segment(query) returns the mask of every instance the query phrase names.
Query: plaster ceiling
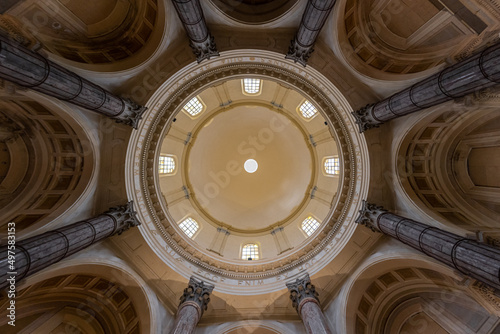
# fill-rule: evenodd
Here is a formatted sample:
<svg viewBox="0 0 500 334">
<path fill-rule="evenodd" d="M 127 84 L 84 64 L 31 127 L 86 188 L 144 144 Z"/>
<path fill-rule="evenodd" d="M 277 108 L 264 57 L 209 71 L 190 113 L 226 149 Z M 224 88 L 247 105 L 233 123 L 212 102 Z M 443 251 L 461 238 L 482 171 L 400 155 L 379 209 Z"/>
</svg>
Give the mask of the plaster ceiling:
<svg viewBox="0 0 500 334">
<path fill-rule="evenodd" d="M 212 220 L 233 226 L 239 229 L 250 230 L 263 229 L 275 223 L 285 220 L 304 203 L 311 182 L 313 162 L 305 136 L 285 115 L 274 111 L 270 108 L 249 103 L 217 114 L 208 119 L 195 138 L 188 157 L 188 178 L 198 204 Z M 252 158 L 256 160 L 259 167 L 255 173 L 247 173 L 243 168 L 245 161 Z"/>
</svg>

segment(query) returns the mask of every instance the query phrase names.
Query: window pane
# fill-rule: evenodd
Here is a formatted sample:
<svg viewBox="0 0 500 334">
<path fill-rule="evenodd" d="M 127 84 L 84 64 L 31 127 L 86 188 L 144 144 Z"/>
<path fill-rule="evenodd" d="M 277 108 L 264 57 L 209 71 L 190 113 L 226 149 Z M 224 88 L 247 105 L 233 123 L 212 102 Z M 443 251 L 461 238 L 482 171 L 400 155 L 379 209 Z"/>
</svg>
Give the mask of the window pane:
<svg viewBox="0 0 500 334">
<path fill-rule="evenodd" d="M 195 234 L 199 227 L 198 223 L 193 219 L 191 218 L 187 218 L 178 225 L 189 238 L 192 238 L 194 234 Z"/>
<path fill-rule="evenodd" d="M 174 158 L 166 156 L 160 156 L 159 161 L 159 173 L 162 174 L 170 174 L 174 172 L 175 168 L 175 162 Z"/>
<path fill-rule="evenodd" d="M 259 258 L 258 245 L 256 244 L 247 244 L 243 246 L 242 253 L 242 259 L 247 260 L 258 260 Z"/>
<path fill-rule="evenodd" d="M 327 174 L 334 175 L 338 175 L 340 171 L 340 165 L 339 158 L 328 158 L 327 160 L 326 158 L 324 165 L 325 171 Z"/>
<path fill-rule="evenodd" d="M 309 216 L 304 220 L 302 224 L 302 228 L 307 235 L 309 236 L 313 234 L 320 225 L 320 223 L 315 219 L 311 216 Z"/>
<path fill-rule="evenodd" d="M 303 117 L 309 119 L 315 116 L 317 112 L 317 110 L 314 105 L 310 102 L 306 100 L 300 107 L 299 109 Z"/>
<path fill-rule="evenodd" d="M 255 94 L 259 93 L 260 89 L 261 80 L 259 79 L 245 78 L 244 80 L 243 78 L 244 90 L 245 92 L 249 94 Z"/>
<path fill-rule="evenodd" d="M 192 116 L 196 116 L 197 115 L 203 111 L 203 106 L 200 101 L 197 97 L 194 97 L 185 105 L 183 109 L 189 114 Z"/>
</svg>

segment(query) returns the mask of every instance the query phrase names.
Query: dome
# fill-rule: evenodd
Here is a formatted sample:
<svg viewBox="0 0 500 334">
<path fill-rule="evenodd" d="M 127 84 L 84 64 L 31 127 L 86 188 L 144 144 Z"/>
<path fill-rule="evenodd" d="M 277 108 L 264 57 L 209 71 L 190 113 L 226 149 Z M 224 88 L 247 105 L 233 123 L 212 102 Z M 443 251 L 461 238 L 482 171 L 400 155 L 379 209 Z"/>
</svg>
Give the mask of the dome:
<svg viewBox="0 0 500 334">
<path fill-rule="evenodd" d="M 133 175 L 144 175 L 130 184 L 129 192 L 147 204 L 141 208 L 144 221 L 152 222 L 140 230 L 161 259 L 189 275 L 200 268 L 219 283 L 217 288 L 247 295 L 248 289 L 238 289 L 238 281 L 244 280 L 258 284 L 258 290 L 264 292 L 280 289 L 279 274 L 295 270 L 300 273 L 306 265 L 310 273 L 320 269 L 340 252 L 355 228 L 353 220 L 359 200 L 353 196 L 362 189 L 364 157 L 353 161 L 355 147 L 362 147 L 363 143 L 349 117 L 349 105 L 333 85 L 322 85 L 322 75 L 312 69 L 300 72 L 287 62 L 288 72 L 271 63 L 283 60 L 272 52 L 256 57 L 251 50 L 244 50 L 245 58 L 236 51 L 211 61 L 204 67 L 189 65 L 167 81 L 150 99 L 151 108 L 146 121 L 129 147 L 136 158 L 146 156 L 147 160 L 136 159 Z M 251 173 L 245 171 L 245 162 L 255 160 L 258 169 Z M 168 171 L 163 167 L 167 160 L 172 164 Z M 146 147 L 140 142 L 146 137 Z M 180 257 L 183 261 L 172 261 Z"/>
</svg>

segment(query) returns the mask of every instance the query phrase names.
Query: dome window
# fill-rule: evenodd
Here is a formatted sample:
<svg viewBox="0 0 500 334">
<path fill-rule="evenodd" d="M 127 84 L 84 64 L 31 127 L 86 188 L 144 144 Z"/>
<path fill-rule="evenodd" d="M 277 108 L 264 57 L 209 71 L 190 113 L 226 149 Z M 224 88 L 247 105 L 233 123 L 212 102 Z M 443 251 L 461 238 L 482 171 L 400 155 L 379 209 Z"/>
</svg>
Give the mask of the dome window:
<svg viewBox="0 0 500 334">
<path fill-rule="evenodd" d="M 309 236 L 311 236 L 317 229 L 320 225 L 320 224 L 316 219 L 311 216 L 309 216 L 303 221 L 301 227 L 304 232 Z"/>
<path fill-rule="evenodd" d="M 258 245 L 254 243 L 249 243 L 251 244 L 245 244 L 242 249 L 242 259 L 245 260 L 258 260 L 259 258 L 259 247 Z"/>
<path fill-rule="evenodd" d="M 159 159 L 159 173 L 162 174 L 173 174 L 175 170 L 176 167 L 175 160 L 172 156 L 160 156 Z"/>
<path fill-rule="evenodd" d="M 340 171 L 340 162 L 338 157 L 333 157 L 329 158 L 326 158 L 324 162 L 324 166 L 325 172 L 327 175 L 339 175 Z"/>
<path fill-rule="evenodd" d="M 193 237 L 199 228 L 199 224 L 192 218 L 186 218 L 186 219 L 182 221 L 179 225 L 180 229 L 190 238 L 194 238 Z"/>
<path fill-rule="evenodd" d="M 243 89 L 245 94 L 252 95 L 256 95 L 260 94 L 261 90 L 261 81 L 260 79 L 250 78 L 246 78 L 244 79 L 243 80 Z"/>
<path fill-rule="evenodd" d="M 186 113 L 192 117 L 196 117 L 197 116 L 203 111 L 204 107 L 201 101 L 198 97 L 193 97 L 192 99 L 187 102 L 183 109 Z"/>
<path fill-rule="evenodd" d="M 300 105 L 299 110 L 300 112 L 303 117 L 308 120 L 313 118 L 317 113 L 317 109 L 316 108 L 310 101 L 306 100 Z"/>
</svg>

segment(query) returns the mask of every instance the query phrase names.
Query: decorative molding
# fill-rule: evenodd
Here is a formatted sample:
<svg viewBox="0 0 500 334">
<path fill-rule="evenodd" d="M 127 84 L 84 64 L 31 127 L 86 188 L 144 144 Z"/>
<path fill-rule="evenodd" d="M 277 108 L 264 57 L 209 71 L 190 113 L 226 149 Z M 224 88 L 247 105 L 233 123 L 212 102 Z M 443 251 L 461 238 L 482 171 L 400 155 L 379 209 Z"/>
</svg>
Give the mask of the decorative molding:
<svg viewBox="0 0 500 334">
<path fill-rule="evenodd" d="M 500 291 L 486 284 L 479 281 L 475 281 L 471 286 L 471 289 L 476 292 L 477 292 L 480 297 L 485 301 L 495 310 L 500 313 Z"/>
<path fill-rule="evenodd" d="M 145 163 L 142 167 L 144 198 L 149 202 L 160 190 L 155 187 L 154 182 L 154 157 L 157 152 L 165 128 L 172 115 L 183 106 L 184 101 L 191 93 L 200 89 L 200 84 L 209 84 L 213 85 L 215 81 L 241 74 L 242 75 L 264 75 L 285 80 L 291 85 L 311 96 L 320 108 L 325 111 L 337 134 L 339 147 L 343 155 L 345 169 L 343 185 L 340 191 L 345 200 L 344 205 L 336 207 L 324 229 L 325 233 L 319 234 L 316 239 L 317 245 L 313 249 L 305 248 L 277 262 L 252 268 L 254 272 L 250 274 L 246 265 L 232 265 L 210 258 L 211 266 L 206 256 L 195 255 L 194 249 L 180 246 L 175 240 L 175 229 L 165 229 L 170 223 L 161 205 L 157 203 L 150 205 L 152 217 L 156 217 L 155 224 L 169 245 L 184 258 L 193 263 L 219 275 L 228 277 L 245 279 L 252 278 L 257 279 L 273 276 L 291 269 L 309 260 L 319 253 L 333 237 L 340 226 L 341 218 L 345 214 L 353 195 L 352 183 L 355 179 L 356 169 L 354 165 L 352 144 L 349 135 L 331 102 L 327 101 L 317 88 L 313 87 L 301 78 L 284 68 L 268 64 L 257 64 L 245 63 L 243 64 L 232 64 L 218 67 L 195 77 L 179 86 L 175 93 L 171 94 L 171 98 L 161 107 L 160 111 L 152 123 L 143 148 L 144 154 L 152 159 L 145 159 Z"/>
</svg>

